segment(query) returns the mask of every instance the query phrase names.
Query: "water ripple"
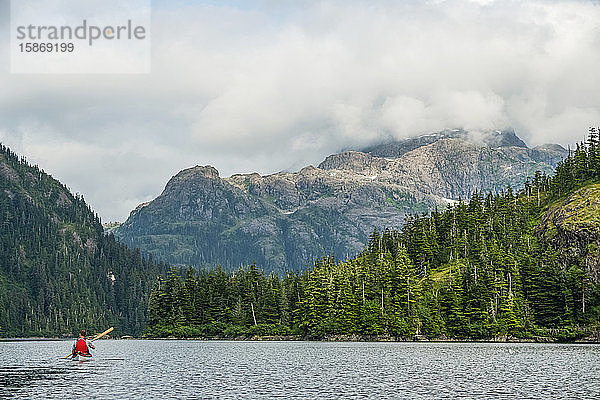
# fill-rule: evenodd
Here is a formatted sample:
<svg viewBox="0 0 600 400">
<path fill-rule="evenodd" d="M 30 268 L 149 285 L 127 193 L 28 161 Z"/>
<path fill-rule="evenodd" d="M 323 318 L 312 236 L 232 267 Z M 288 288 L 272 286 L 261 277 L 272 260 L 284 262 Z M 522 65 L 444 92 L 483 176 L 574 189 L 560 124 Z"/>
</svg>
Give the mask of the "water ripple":
<svg viewBox="0 0 600 400">
<path fill-rule="evenodd" d="M 354 399 L 511 398 L 529 399 L 552 398 L 600 399 L 600 345 L 508 344 L 482 343 L 355 343 L 277 342 L 179 341 L 121 341 L 99 340 L 93 361 L 83 362 L 57 359 L 62 354 L 69 351 L 71 342 L 0 342 L 0 398 L 28 399 L 33 398 L 59 399 L 77 397 L 93 399 L 272 399 Z"/>
</svg>

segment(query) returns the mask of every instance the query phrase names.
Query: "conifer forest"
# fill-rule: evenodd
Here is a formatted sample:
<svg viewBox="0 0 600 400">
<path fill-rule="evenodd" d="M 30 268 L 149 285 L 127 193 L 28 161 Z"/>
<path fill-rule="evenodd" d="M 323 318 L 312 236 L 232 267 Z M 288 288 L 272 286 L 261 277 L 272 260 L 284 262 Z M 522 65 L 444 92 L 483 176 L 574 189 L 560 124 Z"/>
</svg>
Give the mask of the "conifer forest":
<svg viewBox="0 0 600 400">
<path fill-rule="evenodd" d="M 101 331 L 112 325 L 122 334 L 140 335 L 146 326 L 148 296 L 155 277 L 166 270 L 163 266 L 118 242 L 110 235 L 105 235 L 99 218 L 85 202 L 81 195 L 72 195 L 68 189 L 36 166 L 32 166 L 3 145 L 0 149 L 0 284 L 0 336 L 8 337 L 45 336 L 70 336 L 82 329 Z"/>
<path fill-rule="evenodd" d="M 558 166 L 553 177 L 537 172 L 518 192 L 509 187 L 499 193 L 473 193 L 469 201 L 459 201 L 443 210 L 412 216 L 401 230 L 374 231 L 362 254 L 347 260 L 336 260 L 332 255 L 315 261 L 310 269 L 281 276 L 263 273 L 258 265 L 250 265 L 233 273 L 218 268 L 207 271 L 174 268 L 156 280 L 149 300 L 147 336 L 199 337 L 298 336 L 304 338 L 321 338 L 338 335 L 384 336 L 401 339 L 414 337 L 472 339 L 552 337 L 559 340 L 571 340 L 596 332 L 600 317 L 600 247 L 600 150 L 598 129 L 591 127 L 587 140 L 576 147 Z"/>
</svg>

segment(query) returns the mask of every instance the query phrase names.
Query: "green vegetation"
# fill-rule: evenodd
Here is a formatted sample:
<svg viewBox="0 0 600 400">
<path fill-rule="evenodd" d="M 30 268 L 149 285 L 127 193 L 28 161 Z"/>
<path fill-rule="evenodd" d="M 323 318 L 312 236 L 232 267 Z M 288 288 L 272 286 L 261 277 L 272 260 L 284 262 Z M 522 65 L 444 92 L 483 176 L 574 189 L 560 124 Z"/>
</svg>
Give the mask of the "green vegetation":
<svg viewBox="0 0 600 400">
<path fill-rule="evenodd" d="M 145 327 L 148 336 L 204 337 L 281 336 L 320 338 L 330 335 L 383 335 L 402 338 L 415 336 L 487 339 L 504 335 L 526 338 L 544 335 L 567 341 L 596 334 L 600 315 L 600 149 L 597 130 L 591 130 L 589 138 L 558 166 L 553 178 L 538 171 L 517 194 L 509 188 L 497 194 L 474 193 L 468 203 L 459 202 L 445 211 L 411 216 L 402 231 L 373 232 L 364 251 L 355 258 L 337 263 L 331 256 L 317 260 L 311 270 L 283 275 L 265 274 L 254 264 L 231 273 L 218 268 L 208 271 L 172 269 L 165 277 L 166 267 L 144 257 L 104 234 L 102 225 L 81 196 L 73 196 L 66 187 L 4 147 L 0 147 L 0 331 L 1 337 L 70 335 L 82 328 L 92 331 L 114 326 L 120 334 L 140 335 Z M 325 219 L 329 216 L 304 210 L 299 221 Z M 170 244 L 171 236 L 152 238 Z M 317 233 L 327 236 L 328 228 Z M 234 254 L 236 249 L 222 249 Z M 294 243 L 285 243 L 292 250 Z"/>
<path fill-rule="evenodd" d="M 140 334 L 147 323 L 147 301 L 155 276 L 165 272 L 166 268 L 116 242 L 113 237 L 104 235 L 100 221 L 85 202 L 82 196 L 73 196 L 66 187 L 38 168 L 30 165 L 4 146 L 0 147 L 0 337 L 29 336 L 52 336 L 71 335 L 81 329 L 101 331 L 112 325 L 121 334 Z"/>
<path fill-rule="evenodd" d="M 600 149 L 597 130 L 592 128 L 587 142 L 578 146 L 574 153 L 559 164 L 552 178 L 538 171 L 517 194 L 510 187 L 497 194 L 474 193 L 468 203 L 459 202 L 444 211 L 412 216 L 401 231 L 373 232 L 365 250 L 358 257 L 337 263 L 329 257 L 318 260 L 310 270 L 298 274 L 289 272 L 284 278 L 262 273 L 253 265 L 228 274 L 218 268 L 208 272 L 174 270 L 156 282 L 149 303 L 149 323 L 146 333 L 151 336 L 208 337 L 230 337 L 256 335 L 297 335 L 308 338 L 320 338 L 329 335 L 386 335 L 396 337 L 414 336 L 484 339 L 506 336 L 525 338 L 551 336 L 558 340 L 573 340 L 597 332 L 600 315 L 599 255 L 598 184 L 600 180 Z"/>
</svg>

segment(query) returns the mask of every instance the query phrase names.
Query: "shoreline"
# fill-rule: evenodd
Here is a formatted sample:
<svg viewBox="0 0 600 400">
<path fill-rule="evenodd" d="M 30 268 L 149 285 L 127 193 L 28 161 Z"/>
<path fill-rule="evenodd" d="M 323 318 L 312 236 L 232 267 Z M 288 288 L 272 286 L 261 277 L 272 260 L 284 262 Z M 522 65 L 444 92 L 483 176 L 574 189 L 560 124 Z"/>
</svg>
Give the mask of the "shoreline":
<svg viewBox="0 0 600 400">
<path fill-rule="evenodd" d="M 523 338 L 501 338 L 503 337 L 485 339 L 447 338 L 393 338 L 381 337 L 383 338 L 371 338 L 344 336 L 335 336 L 337 337 L 313 338 L 278 336 L 225 337 L 196 337 L 192 338 L 174 337 L 152 337 L 136 338 L 133 340 L 186 340 L 209 341 L 262 341 L 266 342 L 271 341 L 294 342 L 294 341 L 311 342 L 338 342 L 389 343 L 529 343 L 552 344 L 600 344 L 600 340 L 596 339 L 587 338 L 569 341 L 561 341 L 555 338 L 549 337 Z"/>
<path fill-rule="evenodd" d="M 428 338 L 423 336 L 407 337 L 395 337 L 379 335 L 331 335 L 321 338 L 304 337 L 295 335 L 283 336 L 270 336 L 210 337 L 141 337 L 124 336 L 120 337 L 106 337 L 99 340 L 163 340 L 167 341 L 174 340 L 207 341 L 265 341 L 296 342 L 300 341 L 305 342 L 353 342 L 376 343 L 386 342 L 405 343 L 411 342 L 416 343 L 529 343 L 556 344 L 600 344 L 600 338 L 584 338 L 570 341 L 560 340 L 552 337 L 540 336 L 529 338 L 520 338 L 508 336 L 501 336 L 493 338 L 482 339 L 468 338 L 456 338 L 440 337 Z M 5 342 L 37 342 L 60 341 L 73 341 L 75 338 L 53 337 L 55 338 L 32 337 L 21 337 L 19 338 L 0 338 L 0 343 Z"/>
</svg>

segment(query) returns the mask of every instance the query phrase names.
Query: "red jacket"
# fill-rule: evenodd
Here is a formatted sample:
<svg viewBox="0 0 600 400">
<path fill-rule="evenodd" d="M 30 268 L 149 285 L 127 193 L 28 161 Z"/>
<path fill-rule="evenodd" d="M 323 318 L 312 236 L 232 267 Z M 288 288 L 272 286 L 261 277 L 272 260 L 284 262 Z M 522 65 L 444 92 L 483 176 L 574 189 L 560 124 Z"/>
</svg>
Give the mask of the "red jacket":
<svg viewBox="0 0 600 400">
<path fill-rule="evenodd" d="M 89 353 L 89 350 L 85 339 L 81 338 L 76 342 L 75 348 L 75 352 L 78 353 L 85 353 L 83 354 Z"/>
</svg>

